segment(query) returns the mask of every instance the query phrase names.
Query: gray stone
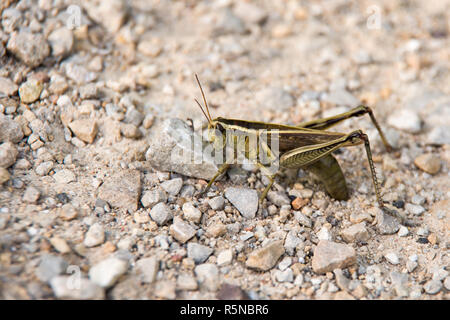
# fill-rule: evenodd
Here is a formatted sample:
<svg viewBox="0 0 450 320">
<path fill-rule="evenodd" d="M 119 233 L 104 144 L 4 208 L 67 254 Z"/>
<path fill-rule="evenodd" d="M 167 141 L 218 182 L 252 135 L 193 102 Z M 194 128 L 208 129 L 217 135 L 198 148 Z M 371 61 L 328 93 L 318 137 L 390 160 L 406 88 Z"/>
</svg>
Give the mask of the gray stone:
<svg viewBox="0 0 450 320">
<path fill-rule="evenodd" d="M 87 279 L 83 278 L 74 278 L 74 274 L 73 276 L 56 276 L 50 280 L 50 285 L 54 293 L 56 298 L 61 299 L 89 300 L 101 300 L 105 298 L 105 294 L 104 289 Z"/>
<path fill-rule="evenodd" d="M 283 246 L 283 241 L 275 241 L 263 247 L 255 250 L 251 253 L 249 255 L 246 262 L 246 267 L 254 269 L 264 271 L 266 271 L 274 267 L 280 257 L 284 254 L 285 250 Z"/>
<path fill-rule="evenodd" d="M 97 246 L 101 244 L 105 241 L 105 233 L 103 227 L 100 223 L 94 223 L 85 234 L 85 237 L 83 242 L 86 247 L 92 247 Z"/>
<path fill-rule="evenodd" d="M 289 231 L 285 239 L 284 246 L 285 249 L 287 254 L 291 256 L 295 255 L 295 251 L 296 247 L 303 241 L 298 237 L 297 238 L 296 232 L 292 231 Z"/>
<path fill-rule="evenodd" d="M 183 214 L 186 219 L 195 223 L 199 223 L 201 221 L 202 213 L 200 210 L 193 206 L 193 204 L 189 202 L 187 202 L 183 204 L 182 208 Z"/>
<path fill-rule="evenodd" d="M 212 198 L 208 200 L 208 203 L 210 207 L 214 210 L 223 210 L 225 205 L 225 200 L 222 196 L 219 196 Z"/>
<path fill-rule="evenodd" d="M 174 300 L 176 297 L 176 284 L 174 281 L 168 280 L 164 280 L 156 283 L 154 290 L 154 294 L 158 297 L 164 299 Z"/>
<path fill-rule="evenodd" d="M 232 184 L 242 184 L 246 182 L 248 177 L 248 172 L 243 169 L 243 168 L 235 166 L 234 166 L 229 169 L 228 168 L 227 174 Z"/>
<path fill-rule="evenodd" d="M 230 187 L 225 190 L 225 196 L 236 208 L 240 212 L 242 216 L 248 219 L 253 219 L 255 216 L 258 209 L 258 196 L 256 191 L 251 189 Z"/>
<path fill-rule="evenodd" d="M 312 262 L 312 267 L 315 273 L 324 273 L 332 271 L 337 268 L 342 269 L 354 264 L 356 261 L 356 252 L 351 246 L 337 243 L 325 240 L 320 240 L 317 246 L 315 247 Z"/>
<path fill-rule="evenodd" d="M 156 169 L 162 171 L 170 171 L 179 173 L 188 176 L 209 180 L 219 171 L 212 155 L 212 144 L 207 144 L 202 142 L 202 137 L 193 131 L 186 123 L 179 119 L 168 119 L 162 123 L 155 130 L 148 149 L 145 156 L 150 165 Z M 192 140 L 198 143 L 192 149 Z"/>
<path fill-rule="evenodd" d="M 271 202 L 279 207 L 283 206 L 284 205 L 290 205 L 290 200 L 286 194 L 285 192 L 277 191 L 269 191 L 267 195 L 267 197 Z"/>
<path fill-rule="evenodd" d="M 52 55 L 56 57 L 64 57 L 68 55 L 72 50 L 74 42 L 73 35 L 72 31 L 66 27 L 61 27 L 55 30 L 54 30 L 49 34 L 48 38 L 52 51 Z"/>
<path fill-rule="evenodd" d="M 201 264 L 195 267 L 195 274 L 197 278 L 200 285 L 201 286 L 210 291 L 217 291 L 220 285 L 219 278 L 219 271 L 216 265 L 207 263 L 204 264 Z"/>
<path fill-rule="evenodd" d="M 94 72 L 88 71 L 84 66 L 76 64 L 77 63 L 71 62 L 67 62 L 62 64 L 63 70 L 64 70 L 67 77 L 75 82 L 80 85 L 94 81 L 97 77 L 97 74 Z"/>
<path fill-rule="evenodd" d="M 343 239 L 347 242 L 363 241 L 367 241 L 370 237 L 370 236 L 365 226 L 365 222 L 361 222 L 361 223 L 356 224 L 349 227 L 341 231 L 341 235 Z"/>
<path fill-rule="evenodd" d="M 152 283 L 155 281 L 157 273 L 159 269 L 159 263 L 158 259 L 154 256 L 151 257 L 139 259 L 136 263 L 136 268 L 138 272 L 139 272 L 141 276 L 141 280 L 146 283 Z"/>
<path fill-rule="evenodd" d="M 420 132 L 422 127 L 421 120 L 419 116 L 416 112 L 409 109 L 401 109 L 401 110 L 394 112 L 388 117 L 387 122 L 390 126 L 400 130 L 412 133 L 416 133 Z"/>
<path fill-rule="evenodd" d="M 49 254 L 46 254 L 41 257 L 41 261 L 35 273 L 38 279 L 44 282 L 49 282 L 53 278 L 65 272 L 68 265 L 66 261 L 61 257 Z"/>
<path fill-rule="evenodd" d="M 377 228 L 380 234 L 386 235 L 387 234 L 393 234 L 397 232 L 399 230 L 400 226 L 398 221 L 393 217 L 392 216 L 385 213 L 380 210 L 378 210 L 377 215 Z"/>
<path fill-rule="evenodd" d="M 385 257 L 388 262 L 394 265 L 396 265 L 400 263 L 400 260 L 397 254 L 393 252 L 388 252 L 390 253 L 385 254 Z"/>
<path fill-rule="evenodd" d="M 164 225 L 165 224 L 172 219 L 173 215 L 170 209 L 166 204 L 162 203 L 158 203 L 151 209 L 150 213 L 150 217 L 160 226 Z"/>
<path fill-rule="evenodd" d="M 275 279 L 279 282 L 293 282 L 294 280 L 294 276 L 293 272 L 291 268 L 287 268 L 287 269 L 283 271 L 279 270 L 276 270 L 274 274 L 275 275 Z"/>
<path fill-rule="evenodd" d="M 322 96 L 322 100 L 333 104 L 346 106 L 355 107 L 360 103 L 359 99 L 358 99 L 345 89 L 337 89 L 331 91 L 323 97 Z"/>
<path fill-rule="evenodd" d="M 0 167 L 7 168 L 11 166 L 15 163 L 18 153 L 18 151 L 15 145 L 8 141 L 9 142 L 2 143 L 0 146 Z"/>
<path fill-rule="evenodd" d="M 425 208 L 419 205 L 416 205 L 408 203 L 406 204 L 405 205 L 405 211 L 414 215 L 419 216 L 424 212 L 425 212 Z"/>
<path fill-rule="evenodd" d="M 429 132 L 426 137 L 426 142 L 429 144 L 443 145 L 445 144 L 450 145 L 450 130 L 448 130 L 448 126 L 444 125 L 440 125 L 442 126 L 436 126 L 432 128 Z"/>
<path fill-rule="evenodd" d="M 50 48 L 43 34 L 35 34 L 25 30 L 20 31 L 12 33 L 12 34 L 7 44 L 7 50 L 14 54 L 18 58 L 27 65 L 32 68 L 39 66 L 50 53 Z"/>
<path fill-rule="evenodd" d="M 294 99 L 290 93 L 278 87 L 270 87 L 260 90 L 262 91 L 257 92 L 255 96 L 257 101 L 262 105 L 261 107 L 269 110 L 276 111 L 285 111 L 292 107 L 295 103 Z"/>
<path fill-rule="evenodd" d="M 56 183 L 65 184 L 75 181 L 76 181 L 76 177 L 74 173 L 70 170 L 66 169 L 62 169 L 54 174 L 53 177 L 54 178 Z"/>
<path fill-rule="evenodd" d="M 216 37 L 229 34 L 244 34 L 247 30 L 243 21 L 238 17 L 228 8 L 219 12 L 219 15 L 217 23 L 215 23 L 215 27 L 212 30 L 212 36 Z"/>
<path fill-rule="evenodd" d="M 108 288 L 114 285 L 121 275 L 127 272 L 128 268 L 128 262 L 117 258 L 112 257 L 101 261 L 90 268 L 89 273 L 89 277 L 92 282 L 98 285 L 103 288 Z"/>
<path fill-rule="evenodd" d="M 431 280 L 424 284 L 424 289 L 426 293 L 432 295 L 436 294 L 440 292 L 443 286 L 441 281 L 435 280 Z"/>
<path fill-rule="evenodd" d="M 218 254 L 217 259 L 217 265 L 219 266 L 223 266 L 228 265 L 232 262 L 233 258 L 233 250 L 231 249 L 226 249 Z"/>
<path fill-rule="evenodd" d="M 84 2 L 82 4 L 86 10 L 90 18 L 94 21 L 104 26 L 109 33 L 115 34 L 121 27 L 125 21 L 127 13 L 127 6 L 126 1 L 122 0 L 111 0 L 107 2 L 99 0 L 92 1 Z"/>
<path fill-rule="evenodd" d="M 156 188 L 156 189 L 144 192 L 142 198 L 141 196 L 141 201 L 142 205 L 146 208 L 151 208 L 159 202 L 164 203 L 167 201 L 167 196 L 166 192 L 159 187 Z"/>
<path fill-rule="evenodd" d="M 180 218 L 175 216 L 173 224 L 170 227 L 170 234 L 178 241 L 182 243 L 186 242 L 194 236 L 196 232 L 196 230 L 186 222 L 185 222 Z M 152 211 L 154 210 L 153 208 Z"/>
<path fill-rule="evenodd" d="M 0 75 L 0 94 L 3 94 L 7 96 L 12 96 L 16 94 L 18 89 L 18 86 L 12 81 L 8 78 L 2 77 Z M 1 117 L 4 115 L 0 115 L 0 120 L 1 122 Z M 0 141 L 2 141 L 1 138 Z"/>
<path fill-rule="evenodd" d="M 182 178 L 175 178 L 161 183 L 161 187 L 169 194 L 173 196 L 175 196 L 180 192 L 182 185 L 183 187 L 183 182 Z"/>
<path fill-rule="evenodd" d="M 197 290 L 198 288 L 198 284 L 196 278 L 188 274 L 180 274 L 177 279 L 177 289 L 180 290 Z"/>
<path fill-rule="evenodd" d="M 141 185 L 140 172 L 137 170 L 128 169 L 124 170 L 119 170 L 111 174 L 111 176 L 107 177 L 102 185 L 99 189 L 98 198 L 107 201 L 110 205 L 133 212 L 137 210 L 141 191 Z"/>
<path fill-rule="evenodd" d="M 35 168 L 35 170 L 36 174 L 40 176 L 44 176 L 48 174 L 53 168 L 54 166 L 54 162 L 52 161 L 45 161 L 41 163 Z"/>
<path fill-rule="evenodd" d="M 0 115 L 0 142 L 7 142 L 18 143 L 24 136 L 23 132 L 20 125 L 15 121 L 1 114 Z"/>
<path fill-rule="evenodd" d="M 25 191 L 23 196 L 22 199 L 24 202 L 31 203 L 36 203 L 40 196 L 40 191 L 32 186 L 29 186 Z"/>
<path fill-rule="evenodd" d="M 408 283 L 408 278 L 409 278 L 407 274 L 400 273 L 395 271 L 392 271 L 390 275 L 391 281 L 394 286 L 395 289 L 398 297 L 407 297 L 409 296 Z"/>
<path fill-rule="evenodd" d="M 312 227 L 312 223 L 311 219 L 304 214 L 298 211 L 294 211 L 294 216 L 297 221 L 302 225 L 306 227 L 310 228 Z"/>
<path fill-rule="evenodd" d="M 213 249 L 209 247 L 197 243 L 189 242 L 187 246 L 187 255 L 188 257 L 193 259 L 196 264 L 199 264 L 204 263 L 213 252 Z"/>
</svg>

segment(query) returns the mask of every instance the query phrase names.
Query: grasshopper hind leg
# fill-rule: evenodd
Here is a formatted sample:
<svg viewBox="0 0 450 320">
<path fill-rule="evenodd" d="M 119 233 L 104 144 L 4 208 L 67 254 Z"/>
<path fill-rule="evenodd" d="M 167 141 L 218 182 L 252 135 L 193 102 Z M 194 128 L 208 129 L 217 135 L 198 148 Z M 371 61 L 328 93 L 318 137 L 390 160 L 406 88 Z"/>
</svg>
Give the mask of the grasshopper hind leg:
<svg viewBox="0 0 450 320">
<path fill-rule="evenodd" d="M 209 182 L 206 187 L 201 193 L 200 191 L 200 195 L 205 194 L 209 189 L 217 178 L 221 175 L 227 171 L 230 165 L 230 164 L 225 163 L 220 167 L 219 168 L 217 172 L 214 176 Z"/>
</svg>

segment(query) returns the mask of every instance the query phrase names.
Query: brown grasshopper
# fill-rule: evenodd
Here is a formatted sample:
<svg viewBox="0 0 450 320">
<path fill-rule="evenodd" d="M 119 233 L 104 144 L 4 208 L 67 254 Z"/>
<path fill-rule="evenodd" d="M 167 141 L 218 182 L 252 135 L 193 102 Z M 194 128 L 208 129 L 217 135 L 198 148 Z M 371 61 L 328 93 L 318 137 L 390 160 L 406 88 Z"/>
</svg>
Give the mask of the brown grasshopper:
<svg viewBox="0 0 450 320">
<path fill-rule="evenodd" d="M 302 168 L 315 174 L 323 183 L 328 193 L 337 200 L 345 200 L 349 197 L 344 175 L 332 152 L 342 147 L 354 146 L 364 144 L 377 200 L 379 207 L 390 214 L 399 215 L 386 207 L 382 199 L 373 161 L 368 136 L 358 129 L 347 134 L 329 131 L 327 129 L 349 118 L 362 116 L 368 114 L 376 128 L 387 151 L 392 150 L 374 116 L 373 112 L 369 107 L 361 105 L 347 112 L 331 117 L 301 123 L 296 126 L 269 123 L 234 119 L 219 118 L 212 119 L 203 89 L 196 74 L 195 76 L 203 97 L 204 107 L 195 99 L 202 112 L 208 121 L 208 130 L 210 142 L 215 144 L 214 148 L 221 149 L 228 143 L 234 143 L 234 148 L 242 151 L 248 157 L 262 151 L 272 161 L 279 161 L 279 166 L 285 168 Z M 261 171 L 269 177 L 270 182 L 261 194 L 260 203 L 265 198 L 273 183 L 277 173 L 269 171 L 267 166 L 258 161 L 255 161 Z M 207 191 L 218 177 L 227 171 L 231 163 L 226 162 L 221 165 L 216 174 L 209 182 L 203 193 Z M 236 135 L 253 137 L 259 142 L 255 150 L 249 147 L 248 139 L 243 139 L 240 144 Z M 277 135 L 279 153 L 275 154 L 268 146 L 271 142 L 274 131 Z M 231 141 L 226 138 L 226 132 L 233 132 Z M 261 141 L 262 134 L 267 136 L 267 141 Z"/>
</svg>

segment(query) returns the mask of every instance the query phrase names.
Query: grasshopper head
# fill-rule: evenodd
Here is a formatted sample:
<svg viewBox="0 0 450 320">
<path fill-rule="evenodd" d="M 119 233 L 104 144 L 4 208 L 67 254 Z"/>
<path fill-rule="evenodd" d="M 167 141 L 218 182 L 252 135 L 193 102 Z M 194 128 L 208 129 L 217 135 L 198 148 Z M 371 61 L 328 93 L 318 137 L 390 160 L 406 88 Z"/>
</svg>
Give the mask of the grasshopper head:
<svg viewBox="0 0 450 320">
<path fill-rule="evenodd" d="M 225 143 L 224 138 L 225 140 L 225 129 L 221 123 L 220 124 L 219 117 L 215 119 L 210 121 L 208 125 L 208 140 L 215 145 L 221 145 Z"/>
</svg>

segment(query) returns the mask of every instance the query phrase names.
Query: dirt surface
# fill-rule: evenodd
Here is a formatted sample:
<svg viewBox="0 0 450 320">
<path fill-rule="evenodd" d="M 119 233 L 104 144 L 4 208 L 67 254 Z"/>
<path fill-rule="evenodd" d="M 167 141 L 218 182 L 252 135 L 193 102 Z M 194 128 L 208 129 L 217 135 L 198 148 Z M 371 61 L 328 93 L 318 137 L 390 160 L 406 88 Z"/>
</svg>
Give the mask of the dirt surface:
<svg viewBox="0 0 450 320">
<path fill-rule="evenodd" d="M 42 1 L 5 1 L 1 2 L 0 57 L 0 296 L 4 299 L 293 299 L 449 299 L 449 252 L 450 74 L 449 1 L 173 1 Z M 184 125 L 167 119 L 178 118 L 185 122 L 188 136 L 190 119 L 205 121 L 193 98 L 202 99 L 193 74 L 198 73 L 208 99 L 212 116 L 290 124 L 331 116 L 347 111 L 361 103 L 370 106 L 394 150 L 388 154 L 368 116 L 350 119 L 329 130 L 347 133 L 359 128 L 368 134 L 385 203 L 416 224 L 410 227 L 378 210 L 364 147 L 343 148 L 335 154 L 345 175 L 350 195 L 349 201 L 335 201 L 311 174 L 301 170 L 296 179 L 281 173 L 262 206 L 256 200 L 269 180 L 251 166 L 236 166 L 204 195 L 198 195 L 209 179 L 207 170 L 190 174 L 188 163 L 181 173 L 157 170 L 150 159 L 171 166 L 171 160 L 155 149 L 156 142 L 163 147 L 171 142 L 165 130 Z"/>
</svg>

